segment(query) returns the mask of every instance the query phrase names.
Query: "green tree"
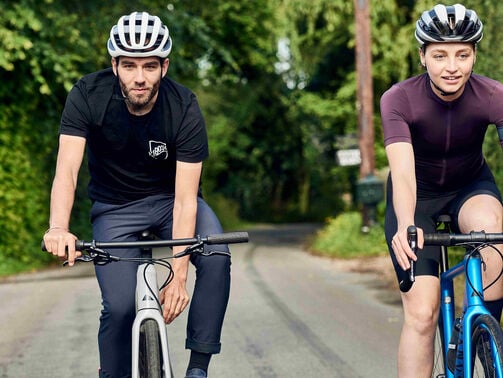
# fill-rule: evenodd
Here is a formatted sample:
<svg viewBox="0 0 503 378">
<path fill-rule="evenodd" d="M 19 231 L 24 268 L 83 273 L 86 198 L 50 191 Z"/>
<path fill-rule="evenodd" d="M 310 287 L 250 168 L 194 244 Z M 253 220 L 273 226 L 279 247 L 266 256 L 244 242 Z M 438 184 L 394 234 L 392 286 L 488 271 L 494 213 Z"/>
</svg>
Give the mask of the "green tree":
<svg viewBox="0 0 503 378">
<path fill-rule="evenodd" d="M 110 66 L 106 45 L 110 28 L 120 16 L 136 10 L 143 10 L 159 15 L 169 26 L 174 42 L 168 75 L 195 91 L 207 120 L 211 155 L 204 170 L 203 187 L 206 196 L 221 209 L 228 208 L 248 220 L 317 220 L 352 208 L 342 200 L 358 176 L 357 167 L 337 167 L 335 155 L 341 135 L 357 133 L 356 82 L 354 59 L 354 14 L 352 2 L 341 0 L 262 0 L 239 2 L 232 0 L 173 0 L 169 2 L 154 0 L 68 2 L 61 0 L 21 0 L 5 2 L 0 18 L 0 71 L 3 82 L 0 92 L 0 168 L 2 215 L 0 219 L 0 271 L 14 261 L 21 267 L 48 256 L 38 252 L 40 239 L 47 226 L 50 187 L 54 170 L 59 119 L 68 91 L 81 75 Z M 376 137 L 376 167 L 386 167 L 379 114 L 379 98 L 393 83 L 420 72 L 416 41 L 413 36 L 414 24 L 421 11 L 435 5 L 430 0 L 373 0 L 371 6 L 373 75 Z M 467 0 L 465 6 L 475 8 L 485 24 L 484 35 L 474 71 L 503 81 L 499 24 L 503 10 L 502 4 L 489 0 Z M 87 170 L 82 168 L 71 228 L 80 236 L 89 237 L 88 202 L 86 192 Z M 501 153 L 495 131 L 491 128 L 484 148 L 499 184 L 503 185 L 503 172 L 499 169 Z"/>
<path fill-rule="evenodd" d="M 0 179 L 2 183 L 0 194 L 3 215 L 0 221 L 0 273 L 9 262 L 15 262 L 20 269 L 33 264 L 45 256 L 41 253 L 36 255 L 31 252 L 34 246 L 39 245 L 47 218 L 45 217 L 50 179 L 46 173 L 54 161 L 47 156 L 53 156 L 60 105 L 77 74 L 73 67 L 83 59 L 76 51 L 86 49 L 86 44 L 79 37 L 79 32 L 74 27 L 76 17 L 68 16 L 63 18 L 51 9 L 51 1 L 20 1 L 6 4 L 0 16 L 0 72 L 4 79 L 0 92 L 0 155 L 2 162 L 0 169 Z"/>
</svg>

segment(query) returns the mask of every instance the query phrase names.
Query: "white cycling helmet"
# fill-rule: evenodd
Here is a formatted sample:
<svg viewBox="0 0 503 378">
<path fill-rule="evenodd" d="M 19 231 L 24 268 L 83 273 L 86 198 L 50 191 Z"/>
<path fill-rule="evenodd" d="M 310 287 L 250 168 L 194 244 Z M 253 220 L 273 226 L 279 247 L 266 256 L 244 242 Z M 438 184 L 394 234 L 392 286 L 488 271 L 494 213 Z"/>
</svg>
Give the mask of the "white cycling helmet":
<svg viewBox="0 0 503 378">
<path fill-rule="evenodd" d="M 146 12 L 134 12 L 129 15 L 122 16 L 112 28 L 110 32 L 110 37 L 107 44 L 109 54 L 113 57 L 125 56 L 130 57 L 147 57 L 156 56 L 162 58 L 166 58 L 170 53 L 172 46 L 172 42 L 168 29 L 162 22 L 159 17 L 150 15 Z"/>
<path fill-rule="evenodd" d="M 415 37 L 421 45 L 437 42 L 470 42 L 476 44 L 483 38 L 483 25 L 474 10 L 466 9 L 463 5 L 459 4 L 448 6 L 438 4 L 428 11 L 424 11 L 419 19 L 416 23 Z"/>
</svg>

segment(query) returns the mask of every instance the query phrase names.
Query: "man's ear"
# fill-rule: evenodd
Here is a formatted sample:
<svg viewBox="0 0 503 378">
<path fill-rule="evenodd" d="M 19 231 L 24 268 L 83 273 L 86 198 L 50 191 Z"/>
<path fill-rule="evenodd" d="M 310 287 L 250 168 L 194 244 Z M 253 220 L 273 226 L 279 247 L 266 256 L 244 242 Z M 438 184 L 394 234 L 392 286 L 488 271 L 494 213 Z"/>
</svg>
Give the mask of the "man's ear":
<svg viewBox="0 0 503 378">
<path fill-rule="evenodd" d="M 117 76 L 117 69 L 118 63 L 118 59 L 117 59 L 113 57 L 111 59 L 111 63 L 114 74 Z"/>
<path fill-rule="evenodd" d="M 167 58 L 163 61 L 162 66 L 162 77 L 163 77 L 167 74 L 169 66 L 169 59 Z"/>
</svg>

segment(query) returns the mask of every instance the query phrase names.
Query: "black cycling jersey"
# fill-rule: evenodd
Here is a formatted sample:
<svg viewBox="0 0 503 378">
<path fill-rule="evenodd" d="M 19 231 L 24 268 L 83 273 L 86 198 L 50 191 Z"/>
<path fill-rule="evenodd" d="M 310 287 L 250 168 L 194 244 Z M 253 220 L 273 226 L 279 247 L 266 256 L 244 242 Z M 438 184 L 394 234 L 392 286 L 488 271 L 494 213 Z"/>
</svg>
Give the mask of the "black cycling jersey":
<svg viewBox="0 0 503 378">
<path fill-rule="evenodd" d="M 90 177 L 88 189 L 90 200 L 116 204 L 125 203 L 157 194 L 173 194 L 175 185 L 176 161 L 189 162 L 200 162 L 208 156 L 208 147 L 205 123 L 195 96 L 190 90 L 166 77 L 162 79 L 157 100 L 153 108 L 147 115 L 135 116 L 128 111 L 116 77 L 111 68 L 85 76 L 79 80 L 68 95 L 61 121 L 60 134 L 85 137 L 87 141 L 87 153 Z"/>
<path fill-rule="evenodd" d="M 425 193 L 459 189 L 475 179 L 480 173 L 484 165 L 482 149 L 483 141 L 488 125 L 493 123 L 497 126 L 501 142 L 503 138 L 503 85 L 497 81 L 478 75 L 472 74 L 465 87 L 463 94 L 456 100 L 449 102 L 444 101 L 435 94 L 431 88 L 429 77 L 426 73 L 393 85 L 381 98 L 381 114 L 385 141 L 385 145 L 398 142 L 412 143 L 415 157 L 418 197 Z"/>
</svg>

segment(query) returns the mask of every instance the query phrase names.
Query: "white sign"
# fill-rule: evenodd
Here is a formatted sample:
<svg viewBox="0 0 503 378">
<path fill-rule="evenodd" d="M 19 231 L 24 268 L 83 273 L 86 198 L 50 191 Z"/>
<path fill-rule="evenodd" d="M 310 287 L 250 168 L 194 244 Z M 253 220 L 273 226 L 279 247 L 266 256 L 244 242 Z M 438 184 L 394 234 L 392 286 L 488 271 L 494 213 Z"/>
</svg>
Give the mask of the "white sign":
<svg viewBox="0 0 503 378">
<path fill-rule="evenodd" d="M 361 163 L 361 159 L 360 150 L 358 149 L 348 149 L 346 150 L 338 150 L 336 153 L 337 161 L 340 166 L 349 166 L 358 165 Z"/>
</svg>

